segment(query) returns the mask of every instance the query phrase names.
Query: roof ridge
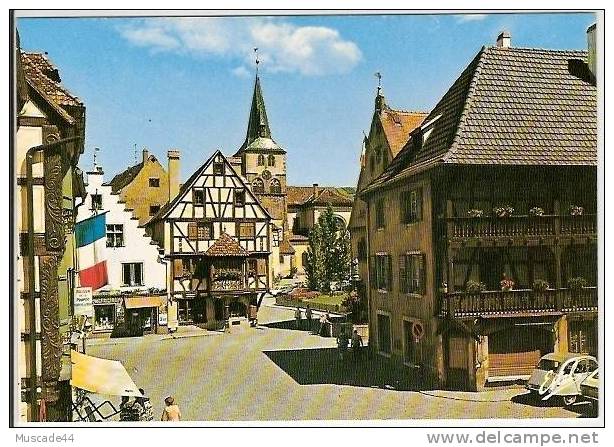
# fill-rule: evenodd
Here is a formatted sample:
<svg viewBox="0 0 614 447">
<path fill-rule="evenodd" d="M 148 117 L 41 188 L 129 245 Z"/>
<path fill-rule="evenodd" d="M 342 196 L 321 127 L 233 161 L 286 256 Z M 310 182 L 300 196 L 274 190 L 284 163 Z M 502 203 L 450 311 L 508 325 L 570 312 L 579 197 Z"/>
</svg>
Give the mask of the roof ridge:
<svg viewBox="0 0 614 447">
<path fill-rule="evenodd" d="M 484 57 L 489 48 L 484 46 L 483 46 L 476 56 L 478 59 L 477 63 L 473 71 L 473 74 L 467 91 L 466 98 L 463 105 L 463 109 L 459 117 L 457 126 L 453 140 L 448 150 L 442 158 L 443 163 L 444 162 L 453 155 L 460 138 L 465 122 L 467 116 L 472 104 L 473 95 L 475 92 L 482 66 L 484 61 Z"/>
<path fill-rule="evenodd" d="M 385 107 L 390 111 L 403 114 L 422 114 L 426 115 L 431 112 L 427 111 L 410 110 L 400 109 L 395 109 L 391 107 L 387 106 Z"/>
<path fill-rule="evenodd" d="M 568 49 L 564 50 L 558 49 L 553 49 L 534 47 L 506 47 L 488 46 L 486 47 L 482 47 L 489 50 L 494 49 L 498 51 L 508 51 L 533 52 L 556 53 L 561 53 L 565 54 L 574 53 L 579 53 L 588 54 L 588 51 L 583 49 Z"/>
</svg>

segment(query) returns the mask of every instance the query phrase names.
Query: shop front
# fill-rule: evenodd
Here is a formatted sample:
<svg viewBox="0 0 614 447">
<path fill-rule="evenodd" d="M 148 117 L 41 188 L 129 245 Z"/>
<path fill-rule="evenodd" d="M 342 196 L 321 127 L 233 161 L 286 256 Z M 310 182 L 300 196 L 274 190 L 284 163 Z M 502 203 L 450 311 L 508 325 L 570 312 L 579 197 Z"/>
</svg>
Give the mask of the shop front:
<svg viewBox="0 0 614 447">
<path fill-rule="evenodd" d="M 93 297 L 94 314 L 93 319 L 93 327 L 92 329 L 95 334 L 100 334 L 111 333 L 117 324 L 121 324 L 124 319 L 124 310 L 121 296 L 98 295 Z"/>
<path fill-rule="evenodd" d="M 164 296 L 133 296 L 124 298 L 125 318 L 126 327 L 131 334 L 136 335 L 141 335 L 149 333 L 157 333 L 158 329 L 158 315 L 160 307 L 164 305 Z"/>
</svg>

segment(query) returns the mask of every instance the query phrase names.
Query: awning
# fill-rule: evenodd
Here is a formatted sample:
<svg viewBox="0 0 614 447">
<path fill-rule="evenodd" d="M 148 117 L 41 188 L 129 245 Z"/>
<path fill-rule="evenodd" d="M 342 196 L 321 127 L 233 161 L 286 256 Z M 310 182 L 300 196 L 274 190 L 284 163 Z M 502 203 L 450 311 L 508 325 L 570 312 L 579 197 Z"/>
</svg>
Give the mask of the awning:
<svg viewBox="0 0 614 447">
<path fill-rule="evenodd" d="M 103 359 L 87 355 L 71 350 L 72 376 L 70 382 L 72 386 L 97 394 L 119 396 L 142 396 L 138 389 L 121 362 L 112 360 Z"/>
<path fill-rule="evenodd" d="M 158 296 L 138 296 L 134 297 L 125 297 L 125 305 L 126 309 L 144 308 L 159 307 L 162 305 L 162 297 Z"/>
</svg>

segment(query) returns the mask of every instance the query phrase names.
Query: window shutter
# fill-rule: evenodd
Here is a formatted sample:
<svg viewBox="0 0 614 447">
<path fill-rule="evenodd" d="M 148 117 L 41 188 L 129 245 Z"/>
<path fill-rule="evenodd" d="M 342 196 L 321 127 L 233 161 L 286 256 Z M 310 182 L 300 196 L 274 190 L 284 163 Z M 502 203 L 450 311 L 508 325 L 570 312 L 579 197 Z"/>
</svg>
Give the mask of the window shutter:
<svg viewBox="0 0 614 447">
<path fill-rule="evenodd" d="M 418 187 L 416 194 L 417 194 L 416 201 L 416 220 L 421 222 L 422 218 L 422 213 L 422 187 L 420 187 L 419 189 Z"/>
<path fill-rule="evenodd" d="M 405 255 L 401 255 L 400 257 L 399 255 L 399 291 L 402 293 L 407 293 L 407 287 L 406 264 L 406 259 Z"/>
<path fill-rule="evenodd" d="M 370 274 L 369 281 L 371 290 L 372 289 L 376 289 L 377 288 L 377 284 L 376 265 L 375 266 L 376 257 L 374 256 L 370 256 L 369 259 Z"/>
<path fill-rule="evenodd" d="M 387 281 L 386 288 L 387 292 L 392 290 L 392 256 L 388 255 L 387 257 L 386 255 L 387 269 L 387 275 L 386 279 Z"/>
<path fill-rule="evenodd" d="M 178 278 L 182 276 L 183 274 L 183 264 L 181 259 L 179 259 L 175 258 L 174 260 L 173 258 L 173 274 L 174 278 Z"/>
<path fill-rule="evenodd" d="M 264 259 L 259 258 L 258 260 L 257 258 L 257 263 L 258 275 L 266 275 L 266 260 Z"/>
<path fill-rule="evenodd" d="M 197 223 L 195 222 L 189 222 L 188 225 L 188 239 L 193 241 L 198 239 L 198 230 Z"/>
<path fill-rule="evenodd" d="M 419 282 L 420 280 L 419 288 L 420 294 L 423 295 L 426 293 L 425 274 L 425 267 L 426 263 L 425 258 L 425 254 L 423 253 L 418 257 L 419 261 Z"/>
</svg>

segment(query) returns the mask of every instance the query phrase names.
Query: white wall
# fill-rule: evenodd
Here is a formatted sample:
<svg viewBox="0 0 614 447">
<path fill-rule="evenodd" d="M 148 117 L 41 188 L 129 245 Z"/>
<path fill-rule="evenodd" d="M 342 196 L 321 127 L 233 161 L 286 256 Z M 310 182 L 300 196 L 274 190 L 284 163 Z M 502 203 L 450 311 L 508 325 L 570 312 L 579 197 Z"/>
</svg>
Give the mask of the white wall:
<svg viewBox="0 0 614 447">
<path fill-rule="evenodd" d="M 103 186 L 103 175 L 99 173 L 88 173 L 86 190 L 88 194 L 84 204 L 78 208 L 77 222 L 92 216 L 90 194 L 102 194 L 102 211 L 107 211 L 106 224 L 123 224 L 124 247 L 105 247 L 105 258 L 107 262 L 107 267 L 109 284 L 99 291 L 114 290 L 128 291 L 135 290 L 142 290 L 151 288 L 166 289 L 166 265 L 158 261 L 158 247 L 149 243 L 153 240 L 145 234 L 145 229 L 139 227 L 138 220 L 132 219 L 133 214 L 125 209 L 125 204 L 118 203 L 119 195 L 111 194 L 111 186 Z M 143 263 L 143 287 L 123 287 L 122 264 L 138 262 Z"/>
</svg>

